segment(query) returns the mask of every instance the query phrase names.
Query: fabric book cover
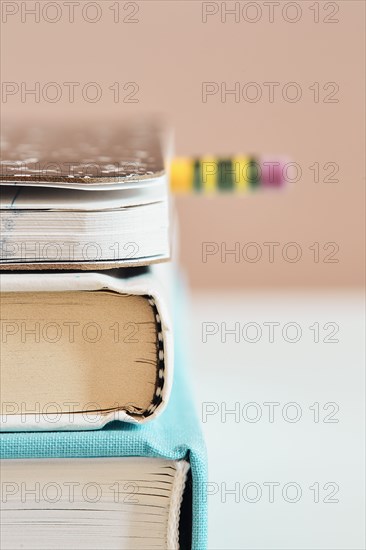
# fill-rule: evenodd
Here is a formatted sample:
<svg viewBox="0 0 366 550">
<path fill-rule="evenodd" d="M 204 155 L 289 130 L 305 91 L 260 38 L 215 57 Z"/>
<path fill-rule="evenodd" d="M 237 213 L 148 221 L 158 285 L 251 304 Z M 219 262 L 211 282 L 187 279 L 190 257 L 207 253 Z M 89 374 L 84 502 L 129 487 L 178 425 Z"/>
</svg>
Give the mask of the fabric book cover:
<svg viewBox="0 0 366 550">
<path fill-rule="evenodd" d="M 187 543 L 181 543 L 181 549 L 202 550 L 206 549 L 207 516 L 206 501 L 206 452 L 197 416 L 195 412 L 191 394 L 187 379 L 184 348 L 184 341 L 175 340 L 175 374 L 171 398 L 166 409 L 160 417 L 150 423 L 139 426 L 117 421 L 109 424 L 104 429 L 93 431 L 54 432 L 1 433 L 1 459 L 47 459 L 56 458 L 63 459 L 113 457 L 147 457 L 179 461 L 185 460 L 190 464 L 191 482 L 187 483 L 187 495 L 191 487 L 191 493 L 188 511 L 183 514 L 181 525 L 182 536 L 191 539 L 191 546 Z"/>
</svg>

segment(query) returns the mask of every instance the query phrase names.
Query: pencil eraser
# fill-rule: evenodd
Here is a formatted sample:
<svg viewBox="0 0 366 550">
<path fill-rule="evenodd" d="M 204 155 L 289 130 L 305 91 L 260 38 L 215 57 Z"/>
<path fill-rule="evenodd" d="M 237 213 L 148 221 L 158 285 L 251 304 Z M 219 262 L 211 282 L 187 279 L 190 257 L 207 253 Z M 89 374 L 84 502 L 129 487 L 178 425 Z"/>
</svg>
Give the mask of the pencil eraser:
<svg viewBox="0 0 366 550">
<path fill-rule="evenodd" d="M 285 182 L 285 163 L 284 159 L 271 157 L 262 157 L 260 164 L 261 168 L 261 182 L 264 187 L 276 187 L 276 188 L 284 186 Z"/>
</svg>

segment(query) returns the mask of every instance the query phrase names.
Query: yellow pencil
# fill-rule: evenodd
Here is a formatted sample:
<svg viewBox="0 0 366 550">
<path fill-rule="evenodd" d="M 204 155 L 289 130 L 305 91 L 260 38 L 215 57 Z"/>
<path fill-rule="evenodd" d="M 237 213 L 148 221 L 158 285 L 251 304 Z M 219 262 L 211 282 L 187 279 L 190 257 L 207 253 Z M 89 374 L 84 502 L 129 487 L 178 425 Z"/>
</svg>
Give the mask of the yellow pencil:
<svg viewBox="0 0 366 550">
<path fill-rule="evenodd" d="M 228 192 L 245 193 L 260 187 L 282 187 L 284 183 L 283 171 L 283 162 L 276 160 L 271 161 L 266 157 L 261 160 L 254 157 L 243 155 L 237 155 L 230 158 L 220 158 L 212 156 L 207 156 L 200 158 L 177 158 L 172 160 L 170 175 L 170 185 L 173 193 L 191 193 L 196 192 L 209 195 L 218 192 Z"/>
</svg>

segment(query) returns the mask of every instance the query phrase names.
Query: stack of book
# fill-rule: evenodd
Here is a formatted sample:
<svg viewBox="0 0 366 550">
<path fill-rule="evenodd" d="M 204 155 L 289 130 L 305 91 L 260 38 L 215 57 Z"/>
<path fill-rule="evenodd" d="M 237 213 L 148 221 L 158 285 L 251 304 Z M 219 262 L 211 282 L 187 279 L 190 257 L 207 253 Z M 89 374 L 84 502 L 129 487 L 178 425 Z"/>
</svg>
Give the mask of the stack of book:
<svg viewBox="0 0 366 550">
<path fill-rule="evenodd" d="M 78 126 L 59 128 L 12 123 L 2 135 L 1 187 L 1 346 L 0 391 L 1 423 L 1 549 L 63 550 L 204 549 L 206 542 L 206 454 L 187 381 L 185 353 L 182 291 L 169 264 L 171 241 L 166 138 L 160 126 L 154 122 L 137 122 L 94 127 Z"/>
</svg>

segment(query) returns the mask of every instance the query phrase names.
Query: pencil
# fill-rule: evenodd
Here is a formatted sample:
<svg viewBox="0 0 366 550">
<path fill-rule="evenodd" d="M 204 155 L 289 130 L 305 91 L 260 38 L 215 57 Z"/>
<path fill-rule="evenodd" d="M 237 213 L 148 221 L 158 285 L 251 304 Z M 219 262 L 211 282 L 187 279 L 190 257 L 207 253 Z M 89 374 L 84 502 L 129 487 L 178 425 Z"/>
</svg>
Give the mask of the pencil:
<svg viewBox="0 0 366 550">
<path fill-rule="evenodd" d="M 283 161 L 267 157 L 259 158 L 252 156 L 237 155 L 232 157 L 222 158 L 211 156 L 207 156 L 200 158 L 173 158 L 170 169 L 170 188 L 175 193 L 198 193 L 210 195 L 216 193 L 245 193 L 262 187 L 269 188 L 280 188 L 284 185 L 283 168 Z"/>
</svg>

